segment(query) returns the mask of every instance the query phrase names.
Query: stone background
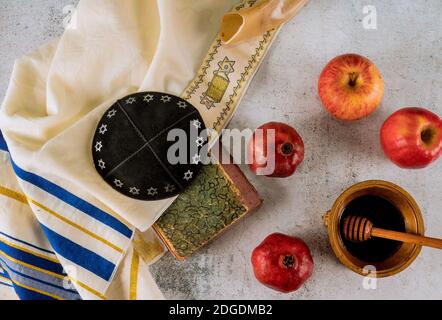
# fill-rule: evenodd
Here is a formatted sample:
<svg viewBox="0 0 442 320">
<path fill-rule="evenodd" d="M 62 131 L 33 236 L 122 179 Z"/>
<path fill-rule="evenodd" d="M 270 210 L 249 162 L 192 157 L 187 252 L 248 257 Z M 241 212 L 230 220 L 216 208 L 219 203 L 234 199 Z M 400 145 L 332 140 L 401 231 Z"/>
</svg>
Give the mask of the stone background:
<svg viewBox="0 0 442 320">
<path fill-rule="evenodd" d="M 362 279 L 343 267 L 332 254 L 321 218 L 343 190 L 355 183 L 370 179 L 383 179 L 399 184 L 413 195 L 423 211 L 428 235 L 442 237 L 442 159 L 425 170 L 413 171 L 401 170 L 386 160 L 378 142 L 378 131 L 388 115 L 402 106 L 424 106 L 442 116 L 442 2 L 438 0 L 400 0 L 393 1 L 371 0 L 312 0 L 297 18 L 288 24 L 280 34 L 252 84 L 230 126 L 241 129 L 254 128 L 271 120 L 282 121 L 295 126 L 304 138 L 306 146 L 306 159 L 292 179 L 274 180 L 254 176 L 244 167 L 246 173 L 265 200 L 263 208 L 235 226 L 221 238 L 185 262 L 177 262 L 168 254 L 151 269 L 167 298 L 190 299 L 370 299 L 442 299 L 442 254 L 436 250 L 424 249 L 413 265 L 398 276 L 378 281 L 376 290 L 363 290 Z M 324 65 L 334 56 L 348 52 L 360 53 L 372 59 L 380 68 L 386 83 L 385 97 L 381 108 L 371 117 L 355 123 L 343 123 L 333 120 L 323 111 L 317 95 L 317 79 Z M 12 69 L 14 59 L 62 34 L 63 7 L 73 2 L 66 0 L 0 0 L 0 101 L 3 97 Z M 316 264 L 314 276 L 301 290 L 289 295 L 280 295 L 258 284 L 254 278 L 249 260 L 252 249 L 271 232 L 281 232 L 302 237 L 310 245 Z M 378 30 L 363 29 L 364 5 L 375 5 L 378 16 Z"/>
</svg>

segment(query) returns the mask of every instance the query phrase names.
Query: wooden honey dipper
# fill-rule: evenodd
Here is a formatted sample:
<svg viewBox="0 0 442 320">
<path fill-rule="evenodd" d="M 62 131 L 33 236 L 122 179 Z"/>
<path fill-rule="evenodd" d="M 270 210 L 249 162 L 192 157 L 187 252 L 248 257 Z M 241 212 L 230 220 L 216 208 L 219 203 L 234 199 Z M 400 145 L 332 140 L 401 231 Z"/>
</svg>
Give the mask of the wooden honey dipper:
<svg viewBox="0 0 442 320">
<path fill-rule="evenodd" d="M 440 239 L 425 237 L 412 234 L 382 229 L 374 227 L 372 222 L 366 218 L 358 216 L 351 216 L 344 219 L 343 232 L 346 239 L 355 242 L 363 242 L 368 240 L 372 237 L 394 240 L 406 243 L 412 243 L 435 248 L 442 249 L 442 239 Z"/>
</svg>

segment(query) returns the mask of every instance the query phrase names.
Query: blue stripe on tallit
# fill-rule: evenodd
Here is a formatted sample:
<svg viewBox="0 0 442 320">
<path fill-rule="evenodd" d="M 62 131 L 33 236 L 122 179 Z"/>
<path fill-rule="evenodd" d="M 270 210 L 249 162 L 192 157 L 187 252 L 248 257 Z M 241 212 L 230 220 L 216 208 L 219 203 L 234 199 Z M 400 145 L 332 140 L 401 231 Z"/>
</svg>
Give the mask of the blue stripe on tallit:
<svg viewBox="0 0 442 320">
<path fill-rule="evenodd" d="M 61 264 L 41 258 L 24 251 L 11 247 L 0 241 L 0 250 L 9 256 L 13 258 L 33 266 L 61 275 L 65 275 L 63 268 Z M 1 252 L 0 256 L 2 256 Z"/>
<path fill-rule="evenodd" d="M 55 295 L 62 298 L 66 300 L 80 300 L 81 298 L 77 292 L 73 290 L 65 288 L 59 285 L 55 285 L 52 283 L 44 281 L 35 277 L 33 277 L 13 269 L 4 260 L 0 258 L 0 261 L 2 261 L 9 274 L 9 277 L 15 280 L 15 281 L 28 287 L 34 288 L 49 294 Z M 63 280 L 54 277 L 59 284 L 63 285 Z M 26 272 L 26 268 L 23 268 L 22 272 Z"/>
<path fill-rule="evenodd" d="M 13 286 L 9 284 L 5 283 L 4 283 L 0 281 L 0 285 L 13 288 Z"/>
<path fill-rule="evenodd" d="M 98 208 L 57 185 L 33 173 L 25 171 L 16 165 L 11 158 L 12 166 L 17 176 L 21 179 L 37 187 L 104 224 L 115 230 L 128 238 L 132 237 L 133 231 L 125 224 L 111 215 Z M 104 280 L 109 281 L 116 267 L 116 265 L 99 255 L 77 244 L 45 226 L 41 225 L 52 247 L 57 254 L 93 273 Z M 7 246 L 3 246 L 4 251 L 10 256 L 34 266 L 63 275 L 65 274 L 61 265 L 50 261 L 44 260 L 17 249 Z M 40 299 L 49 298 L 42 295 L 14 285 L 17 293 L 22 299 Z M 0 150 L 9 151 L 6 144 L 0 132 Z M 45 250 L 11 237 L 11 239 L 24 243 L 29 246 L 51 253 L 53 253 Z M 4 233 L 4 236 L 10 237 Z"/>
<path fill-rule="evenodd" d="M 56 299 L 39 293 L 34 291 L 29 290 L 20 286 L 13 284 L 13 285 L 15 292 L 20 299 L 20 300 L 29 301 L 29 300 L 36 301 L 47 301 L 45 300 L 51 301 L 58 300 Z"/>
<path fill-rule="evenodd" d="M 48 300 L 49 301 L 58 300 L 56 299 L 51 297 L 22 287 L 14 283 L 13 282 L 13 287 L 16 293 L 20 300 L 29 301 L 29 300 L 44 301 Z"/>
<path fill-rule="evenodd" d="M 13 283 L 13 287 L 15 291 L 15 292 L 20 299 L 21 300 L 57 300 L 47 295 L 46 295 L 30 290 Z M 4 270 L 6 274 L 6 278 L 11 279 L 9 275 L 6 270 Z"/>
<path fill-rule="evenodd" d="M 26 171 L 20 168 L 12 160 L 11 163 L 17 176 L 21 179 L 30 183 L 52 195 L 75 208 L 81 211 L 102 223 L 121 233 L 128 238 L 132 238 L 133 231 L 120 221 L 114 217 L 105 212 L 57 185 L 35 174 Z"/>
<path fill-rule="evenodd" d="M 18 177 L 36 186 L 81 211 L 108 226 L 119 232 L 130 239 L 133 235 L 133 231 L 119 220 L 100 209 L 53 183 L 39 176 L 21 169 L 11 159 L 11 163 Z M 8 148 L 1 131 L 0 132 L 0 150 L 7 151 L 8 153 Z"/>
<path fill-rule="evenodd" d="M 62 297 L 63 299 L 76 300 L 82 299 L 75 290 L 63 288 L 64 280 L 20 264 L 12 260 L 0 253 L 0 260 L 3 264 L 1 270 L 1 275 L 7 279 L 11 279 L 11 276 L 18 282 L 27 286 Z M 0 241 L 0 250 L 12 258 L 25 263 L 33 267 L 37 267 L 46 271 L 50 271 L 65 277 L 62 265 L 33 255 L 32 253 L 26 252 L 8 245 Z M 27 293 L 30 291 L 16 285 L 13 285 L 14 289 Z M 25 297 L 25 299 L 31 299 L 31 297 Z"/>
<path fill-rule="evenodd" d="M 23 277 L 35 280 L 44 284 L 50 285 L 56 287 L 54 288 L 62 289 L 71 293 L 77 293 L 73 286 L 72 282 L 66 276 L 62 278 L 56 277 L 38 270 L 33 269 L 30 267 L 24 266 L 13 261 L 4 258 L 0 256 L 0 260 L 8 271 L 10 273 L 12 272 L 18 274 Z"/>
<path fill-rule="evenodd" d="M 0 263 L 0 276 L 6 279 L 10 280 L 9 275 L 10 274 L 7 274 L 5 270 L 2 267 Z M 11 287 L 13 287 L 12 285 L 1 280 L 0 281 L 0 285 Z"/>
<path fill-rule="evenodd" d="M 0 150 L 8 152 L 8 148 L 1 131 L 0 129 Z"/>
<path fill-rule="evenodd" d="M 43 225 L 41 225 L 45 233 L 56 252 L 63 257 L 93 273 L 104 280 L 109 281 L 116 267 L 116 265 L 95 253 L 81 246 L 62 236 Z"/>
<path fill-rule="evenodd" d="M 28 242 L 18 239 L 0 231 L 0 234 L 10 239 L 26 245 L 35 249 L 37 249 L 43 252 L 44 252 L 55 255 L 55 253 L 46 249 L 36 246 Z"/>
</svg>

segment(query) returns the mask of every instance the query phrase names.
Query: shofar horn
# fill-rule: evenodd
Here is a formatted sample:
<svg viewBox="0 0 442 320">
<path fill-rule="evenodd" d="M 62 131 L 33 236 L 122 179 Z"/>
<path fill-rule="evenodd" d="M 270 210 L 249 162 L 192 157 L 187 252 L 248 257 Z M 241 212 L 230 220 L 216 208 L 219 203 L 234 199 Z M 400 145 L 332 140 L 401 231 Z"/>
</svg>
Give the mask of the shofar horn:
<svg viewBox="0 0 442 320">
<path fill-rule="evenodd" d="M 221 28 L 221 36 L 223 44 L 236 44 L 263 34 L 268 31 L 278 27 L 291 19 L 307 4 L 309 0 L 262 0 L 257 6 L 226 14 L 223 18 Z"/>
</svg>

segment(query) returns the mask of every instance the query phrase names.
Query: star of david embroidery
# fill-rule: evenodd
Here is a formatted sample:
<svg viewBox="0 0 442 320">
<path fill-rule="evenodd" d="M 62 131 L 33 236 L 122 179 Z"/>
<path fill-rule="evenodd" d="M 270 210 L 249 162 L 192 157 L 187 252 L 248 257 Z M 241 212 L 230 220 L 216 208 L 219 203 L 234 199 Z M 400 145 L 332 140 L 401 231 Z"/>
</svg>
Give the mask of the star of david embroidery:
<svg viewBox="0 0 442 320">
<path fill-rule="evenodd" d="M 164 103 L 169 103 L 171 101 L 171 97 L 169 96 L 162 96 L 161 101 Z"/>
<path fill-rule="evenodd" d="M 107 117 L 110 119 L 116 115 L 117 111 L 114 109 L 110 110 L 107 114 Z"/>
<path fill-rule="evenodd" d="M 126 100 L 126 104 L 132 104 L 136 102 L 136 98 L 135 97 L 131 97 Z"/>
<path fill-rule="evenodd" d="M 229 74 L 234 72 L 234 69 L 235 61 L 230 61 L 227 56 L 226 58 L 225 56 L 224 60 L 219 62 L 218 64 L 219 68 L 219 72 L 224 73 L 225 73 L 227 77 Z"/>
<path fill-rule="evenodd" d="M 99 133 L 103 135 L 108 131 L 107 127 L 108 126 L 104 124 L 102 125 L 101 126 L 99 130 Z"/>
<path fill-rule="evenodd" d="M 183 179 L 187 181 L 190 181 L 191 180 L 193 176 L 193 172 L 189 170 L 189 171 L 186 172 Z"/>
<path fill-rule="evenodd" d="M 147 94 L 146 96 L 145 94 L 143 101 L 147 102 L 148 103 L 149 103 L 154 100 L 154 96 L 151 94 Z"/>
<path fill-rule="evenodd" d="M 101 151 L 103 147 L 103 145 L 101 141 L 99 141 L 95 144 L 95 148 L 96 152 L 101 152 Z"/>
<path fill-rule="evenodd" d="M 179 101 L 177 104 L 179 108 L 184 109 L 188 108 L 187 107 L 187 103 L 186 103 L 183 101 Z"/>
<path fill-rule="evenodd" d="M 169 184 L 164 188 L 167 193 L 171 193 L 175 191 L 175 186 L 170 184 Z"/>
<path fill-rule="evenodd" d="M 204 105 L 209 110 L 216 107 L 215 106 L 215 105 L 213 101 L 209 99 L 206 95 L 203 95 L 201 98 L 201 99 L 200 103 Z"/>
<path fill-rule="evenodd" d="M 192 124 L 196 129 L 201 129 L 202 124 L 201 123 L 199 120 L 194 120 L 193 119 Z"/>
<path fill-rule="evenodd" d="M 200 137 L 196 140 L 197 147 L 203 147 L 205 140 L 204 138 Z"/>
<path fill-rule="evenodd" d="M 201 161 L 201 156 L 197 154 L 192 158 L 193 164 L 198 165 L 202 160 Z"/>
<path fill-rule="evenodd" d="M 150 196 L 154 196 L 158 194 L 158 190 L 155 188 L 152 187 L 148 189 L 148 195 Z"/>
<path fill-rule="evenodd" d="M 98 162 L 98 165 L 102 170 L 106 169 L 106 164 L 101 158 Z"/>
<path fill-rule="evenodd" d="M 114 185 L 119 188 L 122 188 L 124 184 L 123 183 L 121 180 L 117 179 L 114 180 Z"/>
</svg>

